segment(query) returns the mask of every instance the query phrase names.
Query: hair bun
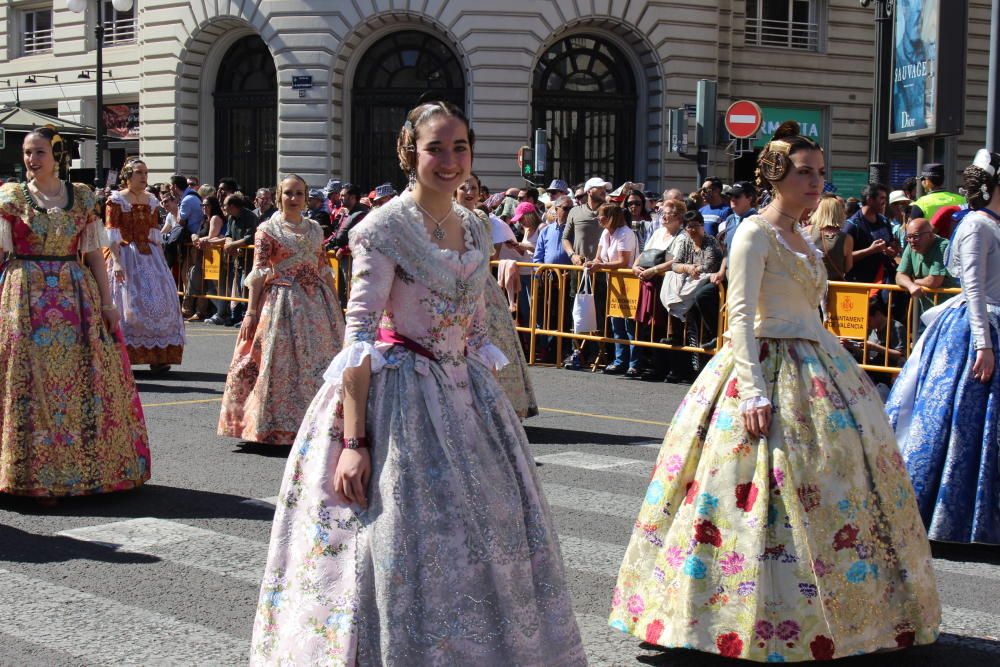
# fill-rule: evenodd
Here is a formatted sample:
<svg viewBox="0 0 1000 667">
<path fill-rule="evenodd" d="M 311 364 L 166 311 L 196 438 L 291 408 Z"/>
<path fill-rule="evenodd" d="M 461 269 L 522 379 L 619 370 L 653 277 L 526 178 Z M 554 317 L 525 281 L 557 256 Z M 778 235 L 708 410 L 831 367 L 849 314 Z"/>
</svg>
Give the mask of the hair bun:
<svg viewBox="0 0 1000 667">
<path fill-rule="evenodd" d="M 801 132 L 800 126 L 796 120 L 787 120 L 782 123 L 773 134 L 772 140 L 779 140 L 788 137 L 800 136 Z"/>
</svg>

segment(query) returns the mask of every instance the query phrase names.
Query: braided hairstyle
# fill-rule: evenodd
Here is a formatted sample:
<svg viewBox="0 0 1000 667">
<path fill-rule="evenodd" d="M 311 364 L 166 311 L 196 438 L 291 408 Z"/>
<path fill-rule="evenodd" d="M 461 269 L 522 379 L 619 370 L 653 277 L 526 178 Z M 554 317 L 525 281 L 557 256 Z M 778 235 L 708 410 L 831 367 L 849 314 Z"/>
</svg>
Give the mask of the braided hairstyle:
<svg viewBox="0 0 1000 667">
<path fill-rule="evenodd" d="M 397 139 L 397 151 L 400 167 L 409 177 L 416 168 L 416 144 L 418 132 L 422 125 L 439 116 L 459 118 L 467 128 L 470 152 L 474 147 L 475 141 L 475 135 L 464 112 L 452 103 L 445 101 L 433 101 L 419 104 L 408 113 L 404 124 Z"/>
<path fill-rule="evenodd" d="M 799 124 L 793 119 L 782 123 L 775 132 L 772 138 L 760 153 L 756 171 L 756 183 L 759 190 L 769 192 L 773 189 L 773 184 L 782 180 L 793 166 L 789 156 L 800 150 L 822 150 L 818 143 L 811 139 L 802 135 Z"/>
<path fill-rule="evenodd" d="M 997 173 L 1000 169 L 1000 154 L 990 152 L 982 148 L 976 155 L 974 162 L 963 171 L 963 187 L 959 190 L 966 198 L 971 208 L 977 210 L 986 207 L 1000 182 Z"/>
<path fill-rule="evenodd" d="M 36 136 L 41 137 L 50 143 L 53 157 L 57 170 L 56 175 L 61 181 L 67 177 L 71 158 L 67 145 L 59 134 L 54 126 L 49 125 L 35 129 L 26 135 L 26 138 L 30 136 Z"/>
<path fill-rule="evenodd" d="M 133 174 L 136 166 L 140 164 L 145 165 L 145 162 L 139 158 L 127 158 L 119 173 L 119 189 L 127 189 L 129 181 Z"/>
</svg>

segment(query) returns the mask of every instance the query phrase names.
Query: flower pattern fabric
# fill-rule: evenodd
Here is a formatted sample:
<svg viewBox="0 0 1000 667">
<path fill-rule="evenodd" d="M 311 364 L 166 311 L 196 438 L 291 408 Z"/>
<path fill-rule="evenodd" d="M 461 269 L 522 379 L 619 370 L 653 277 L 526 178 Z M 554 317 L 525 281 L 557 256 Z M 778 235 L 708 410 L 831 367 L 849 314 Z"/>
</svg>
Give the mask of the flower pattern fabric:
<svg viewBox="0 0 1000 667">
<path fill-rule="evenodd" d="M 611 626 L 661 646 L 690 648 L 759 662 L 776 662 L 827 659 L 935 641 L 941 615 L 929 547 L 905 469 L 874 386 L 833 336 L 825 333 L 816 339 L 755 338 L 756 358 L 744 361 L 763 382 L 763 395 L 775 409 L 768 437 L 753 441 L 743 426 L 740 408 L 744 390 L 758 391 L 738 362 L 737 347 L 728 343 L 707 365 L 678 408 L 657 459 L 612 596 Z M 787 298 L 814 301 L 809 258 L 796 255 L 770 235 L 763 258 L 773 278 L 759 289 L 780 291 Z"/>
<path fill-rule="evenodd" d="M 75 260 L 63 261 L 32 259 L 23 256 L 65 257 L 99 248 L 99 221 L 93 213 L 94 197 L 86 186 L 72 185 L 66 209 L 42 209 L 36 205 L 24 184 L 5 184 L 0 189 L 0 251 L 18 253 L 4 264 L 0 278 L 0 348 L 5 364 L 4 380 L 0 385 L 0 492 L 33 496 L 82 495 L 124 490 L 139 486 L 150 478 L 150 453 L 142 409 L 122 341 L 109 333 L 102 320 L 99 289 L 90 271 Z"/>
<path fill-rule="evenodd" d="M 278 501 L 269 555 L 254 625 L 251 660 L 254 665 L 518 665 L 575 666 L 587 664 L 566 587 L 559 547 L 522 427 L 489 368 L 505 361 L 487 337 L 483 291 L 488 275 L 487 238 L 479 222 L 457 207 L 467 237 L 464 253 L 439 249 L 431 240 L 408 193 L 370 214 L 352 233 L 353 273 L 345 347 L 326 372 L 326 382 L 309 408 L 289 458 Z M 343 437 L 342 374 L 369 358 L 373 372 L 366 411 L 372 468 L 366 511 L 346 504 L 332 493 L 332 484 Z M 422 346 L 434 359 L 402 347 L 376 341 L 380 325 Z"/>
<path fill-rule="evenodd" d="M 236 347 L 226 382 L 218 428 L 218 434 L 254 442 L 286 445 L 292 443 L 309 403 L 321 385 L 324 370 L 341 348 L 343 337 L 343 315 L 335 292 L 324 278 L 330 269 L 322 244 L 323 232 L 317 223 L 308 221 L 304 232 L 292 231 L 278 213 L 260 226 L 255 236 L 254 269 L 245 281 L 249 284 L 258 281 L 262 284 L 257 327 L 252 340 Z"/>
<path fill-rule="evenodd" d="M 989 383 L 983 384 L 974 377 L 972 371 L 976 358 L 967 303 L 955 307 L 944 306 L 941 314 L 920 338 L 889 396 L 886 408 L 916 493 L 919 508 L 931 539 L 952 542 L 1000 544 L 1000 373 L 994 372 Z M 989 332 L 994 350 L 1000 349 L 1000 307 L 990 305 L 988 309 Z"/>
<path fill-rule="evenodd" d="M 118 281 L 114 275 L 110 252 L 106 252 L 108 277 L 113 299 L 121 314 L 121 327 L 131 364 L 178 364 L 182 361 L 185 332 L 176 285 L 162 250 L 156 199 L 150 195 L 148 201 L 132 205 L 120 192 L 114 192 L 106 203 L 106 225 L 109 241 L 118 245 L 119 260 L 124 272 L 125 282 Z"/>
</svg>

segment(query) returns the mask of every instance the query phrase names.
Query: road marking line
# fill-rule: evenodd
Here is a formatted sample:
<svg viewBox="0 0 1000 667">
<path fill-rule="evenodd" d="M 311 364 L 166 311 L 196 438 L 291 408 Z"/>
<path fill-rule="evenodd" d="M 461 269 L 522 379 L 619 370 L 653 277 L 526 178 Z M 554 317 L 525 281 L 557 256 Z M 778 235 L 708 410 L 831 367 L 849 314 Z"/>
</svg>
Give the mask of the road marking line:
<svg viewBox="0 0 1000 667">
<path fill-rule="evenodd" d="M 542 412 L 548 412 L 578 416 L 588 417 L 607 420 L 620 421 L 667 427 L 671 426 L 668 422 L 655 421 L 601 414 L 551 408 L 541 407 L 538 409 Z"/>
<path fill-rule="evenodd" d="M 542 490 L 550 506 L 572 510 L 596 513 L 605 516 L 627 519 L 632 522 L 638 513 L 642 500 L 642 495 L 624 495 L 550 483 L 542 483 Z"/>
<path fill-rule="evenodd" d="M 542 463 L 590 470 L 605 471 L 635 475 L 648 478 L 654 462 L 650 461 L 617 457 L 573 451 L 536 456 L 535 460 Z M 618 468 L 624 468 L 631 467 L 627 470 L 614 470 Z M 636 470 L 635 468 L 640 465 L 644 468 Z"/>
<path fill-rule="evenodd" d="M 154 556 L 164 560 L 226 576 L 230 576 L 257 585 L 262 580 L 267 550 L 267 544 L 180 523 L 154 518 L 147 517 L 63 531 L 56 534 L 80 540 L 107 545 L 126 551 Z"/>
<path fill-rule="evenodd" d="M 970 562 L 964 562 L 942 559 L 933 559 L 934 567 L 936 571 L 969 576 L 1000 581 L 1000 566 L 986 563 Z"/>
<path fill-rule="evenodd" d="M 222 397 L 214 397 L 216 398 L 202 399 L 195 399 L 189 400 L 154 403 L 144 403 L 142 408 L 158 407 L 173 406 L 195 404 L 204 403 L 221 402 Z"/>
<path fill-rule="evenodd" d="M 70 588 L 0 569 L 0 598 L 5 601 L 0 607 L 0 631 L 30 643 L 55 649 L 89 663 L 106 665 L 141 664 L 235 665 L 246 663 L 249 647 L 247 641 L 207 627 L 182 621 L 174 617 Z"/>
</svg>

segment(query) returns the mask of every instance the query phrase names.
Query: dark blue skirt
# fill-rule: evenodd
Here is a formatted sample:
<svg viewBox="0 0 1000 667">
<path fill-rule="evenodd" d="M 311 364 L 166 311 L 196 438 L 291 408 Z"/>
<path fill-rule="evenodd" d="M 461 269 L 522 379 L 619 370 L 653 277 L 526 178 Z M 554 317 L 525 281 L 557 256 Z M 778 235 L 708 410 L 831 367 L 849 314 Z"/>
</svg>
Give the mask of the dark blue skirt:
<svg viewBox="0 0 1000 667">
<path fill-rule="evenodd" d="M 924 333 L 904 367 L 888 398 L 886 409 L 915 491 L 920 511 L 930 539 L 951 542 L 1000 544 L 1000 476 L 998 450 L 1000 407 L 1000 369 L 996 369 L 986 385 L 973 378 L 972 370 L 977 355 L 972 342 L 967 304 L 953 308 L 946 308 Z M 994 351 L 1000 350 L 995 315 L 991 315 L 990 334 Z"/>
</svg>

